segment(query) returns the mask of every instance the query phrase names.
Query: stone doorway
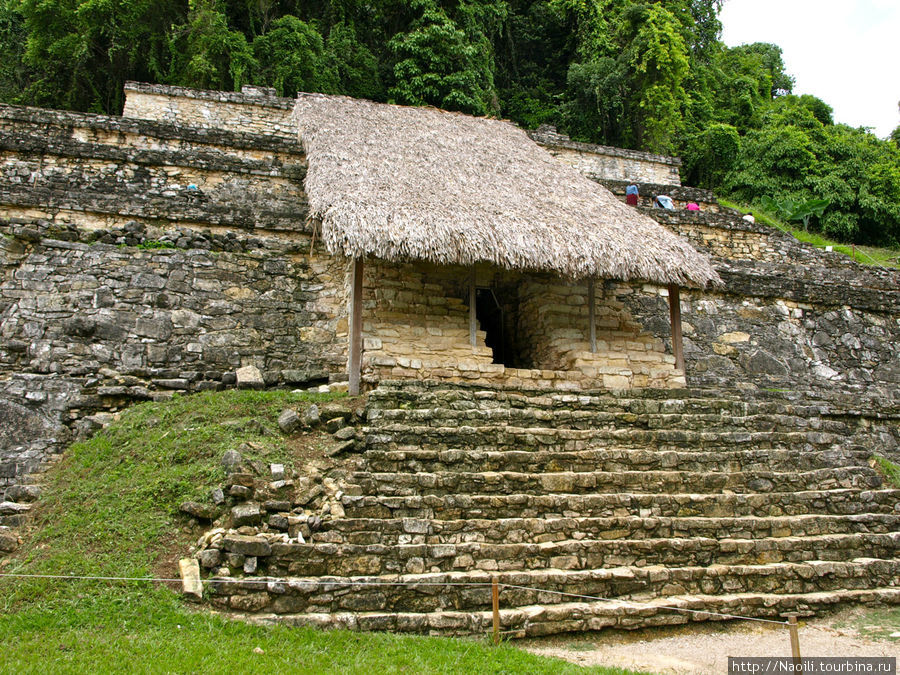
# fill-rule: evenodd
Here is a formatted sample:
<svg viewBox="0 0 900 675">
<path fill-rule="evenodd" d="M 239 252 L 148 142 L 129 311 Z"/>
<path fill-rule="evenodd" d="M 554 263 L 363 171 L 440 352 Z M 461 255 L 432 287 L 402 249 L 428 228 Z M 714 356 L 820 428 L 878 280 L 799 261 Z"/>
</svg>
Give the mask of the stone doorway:
<svg viewBox="0 0 900 675">
<path fill-rule="evenodd" d="M 511 368 L 525 367 L 519 350 L 517 325 L 518 319 L 518 298 L 517 287 L 513 285 L 493 285 L 489 287 L 476 287 L 476 319 L 480 328 L 485 334 L 485 343 L 492 351 L 492 362 Z"/>
</svg>

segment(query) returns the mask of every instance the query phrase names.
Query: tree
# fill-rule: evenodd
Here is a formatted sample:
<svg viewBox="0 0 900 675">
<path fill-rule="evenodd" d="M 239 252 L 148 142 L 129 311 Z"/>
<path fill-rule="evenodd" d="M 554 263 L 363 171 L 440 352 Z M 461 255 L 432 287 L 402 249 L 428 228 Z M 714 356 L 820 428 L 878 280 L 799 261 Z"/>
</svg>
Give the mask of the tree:
<svg viewBox="0 0 900 675">
<path fill-rule="evenodd" d="M 379 71 L 377 59 L 365 44 L 359 41 L 355 28 L 351 24 L 339 23 L 332 27 L 325 45 L 324 67 L 330 73 L 334 93 L 341 93 L 352 97 L 383 101 L 386 94 Z"/>
<path fill-rule="evenodd" d="M 686 142 L 682 156 L 684 162 L 683 174 L 689 184 L 709 188 L 719 185 L 725 177 L 735 166 L 741 154 L 741 138 L 736 128 L 728 124 L 712 123 L 704 129 L 693 134 Z"/>
<path fill-rule="evenodd" d="M 18 5 L 27 35 L 24 60 L 31 70 L 30 84 L 21 99 L 32 104 L 105 112 L 119 113 L 123 104 L 123 84 L 128 78 L 155 81 L 163 76 L 168 61 L 167 32 L 173 24 L 184 20 L 183 3 L 174 0 L 22 0 Z"/>
<path fill-rule="evenodd" d="M 623 20 L 622 36 L 626 39 L 625 59 L 629 69 L 630 124 L 635 144 L 640 148 L 663 153 L 673 150 L 675 137 L 682 125 L 682 110 L 688 99 L 684 86 L 689 69 L 689 61 L 685 42 L 681 34 L 679 21 L 661 4 L 631 6 L 626 10 Z"/>
<path fill-rule="evenodd" d="M 398 103 L 413 105 L 430 105 L 477 115 L 485 115 L 489 106 L 491 78 L 479 62 L 477 48 L 471 45 L 464 32 L 444 11 L 429 0 L 414 0 L 421 9 L 421 16 L 412 23 L 409 31 L 396 34 L 387 45 L 398 60 L 393 69 L 394 83 L 389 92 L 390 98 Z"/>
<path fill-rule="evenodd" d="M 287 15 L 273 21 L 268 32 L 257 37 L 251 45 L 255 60 L 254 82 L 275 88 L 280 96 L 293 97 L 300 91 L 312 91 L 333 92 L 338 90 L 338 79 L 336 71 L 327 67 L 323 38 L 314 27 L 291 15 Z"/>
<path fill-rule="evenodd" d="M 17 7 L 18 3 L 13 0 L 0 0 L 0 100 L 14 102 L 19 101 L 22 93 L 28 85 L 29 79 L 29 71 L 24 61 L 26 37 L 26 32 L 23 18 Z"/>
<path fill-rule="evenodd" d="M 167 80 L 173 84 L 199 88 L 223 90 L 239 90 L 242 84 L 249 82 L 251 72 L 255 65 L 252 52 L 244 35 L 229 28 L 228 21 L 219 0 L 189 0 L 189 11 L 186 23 L 174 28 L 170 41 L 171 63 Z"/>
</svg>

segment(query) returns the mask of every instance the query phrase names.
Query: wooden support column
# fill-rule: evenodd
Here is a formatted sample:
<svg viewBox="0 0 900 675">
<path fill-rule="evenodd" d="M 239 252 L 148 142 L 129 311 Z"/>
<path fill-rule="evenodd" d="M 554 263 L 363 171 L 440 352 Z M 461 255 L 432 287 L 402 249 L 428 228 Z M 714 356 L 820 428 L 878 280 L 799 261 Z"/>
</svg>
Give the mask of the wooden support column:
<svg viewBox="0 0 900 675">
<path fill-rule="evenodd" d="M 682 332 L 680 302 L 680 288 L 676 285 L 668 285 L 668 295 L 670 314 L 673 355 L 675 356 L 676 364 L 676 368 L 684 371 L 683 341 Z"/>
<path fill-rule="evenodd" d="M 476 270 L 474 264 L 471 270 L 469 289 L 469 322 L 470 344 L 474 352 L 477 346 L 477 330 L 476 307 Z"/>
<path fill-rule="evenodd" d="M 592 353 L 597 353 L 596 330 L 596 315 L 595 282 L 592 277 L 588 282 L 588 298 L 589 320 L 590 348 Z"/>
<path fill-rule="evenodd" d="M 351 297 L 349 341 L 349 395 L 356 395 L 360 393 L 362 340 L 362 307 L 364 264 L 362 258 L 354 259 L 351 283 Z"/>
</svg>

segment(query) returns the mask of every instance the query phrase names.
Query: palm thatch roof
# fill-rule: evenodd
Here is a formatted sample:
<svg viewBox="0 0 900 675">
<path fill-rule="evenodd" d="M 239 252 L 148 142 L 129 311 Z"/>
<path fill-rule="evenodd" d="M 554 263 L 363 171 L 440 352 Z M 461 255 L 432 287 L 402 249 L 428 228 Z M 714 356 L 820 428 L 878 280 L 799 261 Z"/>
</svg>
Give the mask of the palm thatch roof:
<svg viewBox="0 0 900 675">
<path fill-rule="evenodd" d="M 648 217 L 618 201 L 611 192 L 551 156 L 510 123 L 425 108 L 381 104 L 339 96 L 299 94 L 293 113 L 309 163 L 305 184 L 312 217 L 320 221 L 322 237 L 329 251 L 355 257 L 373 256 L 388 260 L 420 259 L 448 265 L 489 262 L 502 267 L 556 272 L 568 278 L 610 278 L 704 287 L 719 278 L 705 256 Z"/>
</svg>

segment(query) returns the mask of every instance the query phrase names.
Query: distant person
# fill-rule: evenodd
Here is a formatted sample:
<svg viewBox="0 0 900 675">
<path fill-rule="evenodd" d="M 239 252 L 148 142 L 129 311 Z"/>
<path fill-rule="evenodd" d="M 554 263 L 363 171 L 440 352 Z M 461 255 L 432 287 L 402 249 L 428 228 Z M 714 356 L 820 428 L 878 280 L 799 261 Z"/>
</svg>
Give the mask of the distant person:
<svg viewBox="0 0 900 675">
<path fill-rule="evenodd" d="M 755 218 L 752 214 L 748 213 L 749 214 L 744 215 L 742 219 L 747 222 L 753 224 L 755 223 Z"/>
<path fill-rule="evenodd" d="M 656 207 L 666 210 L 674 211 L 675 207 L 672 198 L 666 195 L 658 195 L 655 200 Z"/>
<path fill-rule="evenodd" d="M 634 184 L 626 186 L 626 204 L 633 206 L 637 206 L 639 201 L 639 195 L 638 186 Z"/>
<path fill-rule="evenodd" d="M 693 202 L 691 202 L 686 205 L 686 210 L 691 211 L 700 211 L 700 207 L 697 203 Z"/>
</svg>

